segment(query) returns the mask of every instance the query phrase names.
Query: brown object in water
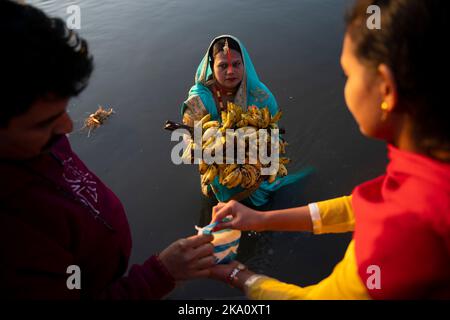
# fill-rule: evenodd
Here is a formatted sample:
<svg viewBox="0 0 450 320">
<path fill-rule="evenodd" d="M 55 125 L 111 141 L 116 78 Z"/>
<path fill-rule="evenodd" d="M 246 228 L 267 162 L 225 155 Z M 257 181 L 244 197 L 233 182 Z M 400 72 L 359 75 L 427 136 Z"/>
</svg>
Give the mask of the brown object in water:
<svg viewBox="0 0 450 320">
<path fill-rule="evenodd" d="M 82 129 L 89 129 L 88 136 L 90 136 L 91 129 L 92 130 L 96 129 L 99 127 L 104 124 L 104 123 L 114 111 L 111 107 L 109 110 L 104 109 L 101 105 L 99 107 L 95 113 L 89 115 L 89 117 L 85 119 L 84 123 L 84 127 Z"/>
</svg>

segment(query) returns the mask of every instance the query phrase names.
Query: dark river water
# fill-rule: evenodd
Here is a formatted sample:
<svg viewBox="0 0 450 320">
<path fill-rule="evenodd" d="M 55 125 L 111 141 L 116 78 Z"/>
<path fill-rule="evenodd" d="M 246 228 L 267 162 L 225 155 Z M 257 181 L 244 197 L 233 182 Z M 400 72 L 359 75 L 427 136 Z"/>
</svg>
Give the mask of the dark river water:
<svg viewBox="0 0 450 320">
<path fill-rule="evenodd" d="M 205 225 L 210 219 L 212 202 L 201 195 L 197 167 L 184 165 L 176 166 L 171 162 L 170 153 L 175 143 L 170 141 L 170 134 L 162 129 L 165 120 L 180 120 L 180 106 L 194 80 L 194 73 L 211 40 L 217 35 L 232 34 L 239 38 L 247 48 L 261 80 L 270 88 L 285 113 L 280 125 L 287 129 L 288 155 L 295 161 L 287 167 L 293 172 L 312 165 L 315 169 L 314 173 L 300 183 L 280 190 L 265 209 L 292 207 L 351 193 L 353 187 L 382 173 L 386 162 L 384 144 L 363 137 L 347 108 L 343 96 L 344 81 L 339 64 L 339 60 L 344 30 L 344 13 L 351 0 L 231 0 L 227 1 L 199 0 L 115 0 L 43 1 L 29 1 L 51 14 L 67 19 L 66 8 L 73 3 L 81 7 L 81 35 L 88 40 L 95 59 L 95 70 L 89 86 L 78 98 L 71 101 L 69 111 L 77 129 L 70 136 L 73 148 L 85 162 L 121 199 L 126 209 L 133 237 L 132 263 L 142 263 L 149 255 L 160 251 L 176 239 L 195 234 L 194 225 Z M 256 271 L 304 286 L 315 283 L 328 275 L 343 255 L 352 234 L 312 236 L 306 233 L 244 233 L 238 259 Z M 226 285 L 209 280 L 199 280 L 182 284 L 170 295 L 169 299 L 207 299 L 240 298 L 242 294 Z M 98 104 L 111 107 L 117 112 L 107 124 L 88 136 L 86 132 L 80 132 L 84 118 L 97 109 Z"/>
</svg>

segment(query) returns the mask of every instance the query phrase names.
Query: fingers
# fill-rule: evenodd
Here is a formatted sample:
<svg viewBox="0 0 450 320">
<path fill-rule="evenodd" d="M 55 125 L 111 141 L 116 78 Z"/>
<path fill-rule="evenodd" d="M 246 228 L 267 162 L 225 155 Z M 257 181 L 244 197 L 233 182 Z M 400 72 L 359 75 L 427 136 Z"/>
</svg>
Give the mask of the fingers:
<svg viewBox="0 0 450 320">
<path fill-rule="evenodd" d="M 233 222 L 235 221 L 230 221 L 228 222 L 220 223 L 214 227 L 215 228 L 211 231 L 215 232 L 225 229 L 233 229 Z"/>
<path fill-rule="evenodd" d="M 207 256 L 196 261 L 196 263 L 192 265 L 194 270 L 191 271 L 189 277 L 190 279 L 195 278 L 207 278 L 211 277 L 212 268 L 214 268 L 216 264 L 215 265 L 215 260 L 214 256 Z"/>
<path fill-rule="evenodd" d="M 215 267 L 215 262 L 216 260 L 214 256 L 206 256 L 208 257 L 204 257 L 198 260 L 197 260 L 195 268 L 198 270 L 200 270 L 213 267 L 214 265 Z"/>
<path fill-rule="evenodd" d="M 190 279 L 203 278 L 209 278 L 211 273 L 210 268 L 202 270 L 194 272 L 193 272 L 190 278 Z"/>
<path fill-rule="evenodd" d="M 212 256 L 214 252 L 214 247 L 211 243 L 207 243 L 192 250 L 191 260 L 192 259 L 203 258 L 203 257 Z"/>
<path fill-rule="evenodd" d="M 214 222 L 215 217 L 218 211 L 226 205 L 226 203 L 220 202 L 215 206 L 213 207 L 212 212 L 212 217 L 213 221 L 211 222 Z"/>
<path fill-rule="evenodd" d="M 221 221 L 226 217 L 229 215 L 233 216 L 234 217 L 236 213 L 235 210 L 235 208 L 238 203 L 238 202 L 232 200 L 219 208 L 216 211 L 215 218 L 214 216 L 213 222 Z"/>
<path fill-rule="evenodd" d="M 209 243 L 214 239 L 212 235 L 205 235 L 201 234 L 203 235 L 196 235 L 189 237 L 185 239 L 181 239 L 179 242 L 182 249 L 195 248 L 199 247 L 205 244 Z"/>
</svg>

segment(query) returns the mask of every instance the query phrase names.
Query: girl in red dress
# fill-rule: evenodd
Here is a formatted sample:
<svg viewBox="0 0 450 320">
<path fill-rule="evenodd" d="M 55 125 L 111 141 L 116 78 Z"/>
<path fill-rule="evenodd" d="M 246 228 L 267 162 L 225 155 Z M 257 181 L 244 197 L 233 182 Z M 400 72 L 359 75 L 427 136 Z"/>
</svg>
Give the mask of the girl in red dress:
<svg viewBox="0 0 450 320">
<path fill-rule="evenodd" d="M 307 206 L 283 210 L 260 212 L 248 208 L 236 202 L 220 203 L 214 208 L 215 222 L 227 216 L 234 216 L 231 222 L 219 224 L 218 228 L 234 228 L 242 230 L 310 231 L 316 234 L 353 231 L 353 238 L 343 259 L 329 277 L 315 285 L 303 287 L 284 283 L 268 277 L 254 274 L 235 262 L 230 265 L 216 267 L 213 274 L 215 278 L 229 282 L 244 290 L 251 299 L 387 299 L 450 298 L 450 109 L 447 104 L 447 82 L 441 77 L 449 71 L 449 60 L 442 43 L 449 28 L 449 2 L 441 0 L 358 0 L 349 14 L 341 59 L 342 68 L 347 77 L 345 92 L 346 102 L 363 135 L 387 142 L 389 162 L 384 175 L 355 187 L 352 195 L 331 200 L 312 203 Z M 381 29 L 372 29 L 368 23 L 368 8 L 374 4 L 381 14 Z"/>
</svg>

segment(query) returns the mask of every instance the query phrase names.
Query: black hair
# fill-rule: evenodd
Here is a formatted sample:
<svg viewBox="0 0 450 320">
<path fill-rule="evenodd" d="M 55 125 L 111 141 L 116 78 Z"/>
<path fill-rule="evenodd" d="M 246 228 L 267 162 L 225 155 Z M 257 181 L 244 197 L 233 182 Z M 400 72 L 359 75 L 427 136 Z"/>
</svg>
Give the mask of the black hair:
<svg viewBox="0 0 450 320">
<path fill-rule="evenodd" d="M 211 47 L 209 51 L 210 63 L 211 68 L 213 71 L 214 60 L 215 56 L 220 52 L 222 52 L 225 45 L 226 40 L 227 40 L 229 48 L 234 50 L 238 52 L 242 55 L 241 49 L 240 46 L 237 41 L 232 38 L 228 37 L 223 37 L 216 40 Z"/>
<path fill-rule="evenodd" d="M 6 126 L 13 117 L 26 113 L 38 98 L 47 98 L 50 94 L 58 98 L 67 98 L 78 95 L 87 85 L 90 76 L 93 70 L 93 60 L 89 53 L 88 46 L 85 40 L 81 38 L 73 31 L 69 30 L 61 19 L 49 17 L 39 9 L 29 5 L 21 5 L 8 0 L 0 0 L 0 39 L 1 43 L 0 58 L 0 77 L 4 79 L 0 83 L 0 126 Z"/>
<path fill-rule="evenodd" d="M 348 34 L 355 44 L 355 54 L 359 60 L 371 67 L 376 68 L 381 64 L 385 64 L 393 71 L 399 95 L 399 111 L 409 113 L 414 123 L 414 134 L 417 143 L 426 149 L 445 149 L 450 150 L 450 115 L 448 103 L 448 82 L 444 79 L 448 77 L 449 65 L 448 51 L 444 43 L 448 40 L 449 24 L 450 20 L 449 1 L 441 0 L 358 0 L 348 14 L 346 21 Z M 365 25 L 369 15 L 366 10 L 372 5 L 377 5 L 381 11 L 381 29 L 370 29 Z"/>
</svg>

